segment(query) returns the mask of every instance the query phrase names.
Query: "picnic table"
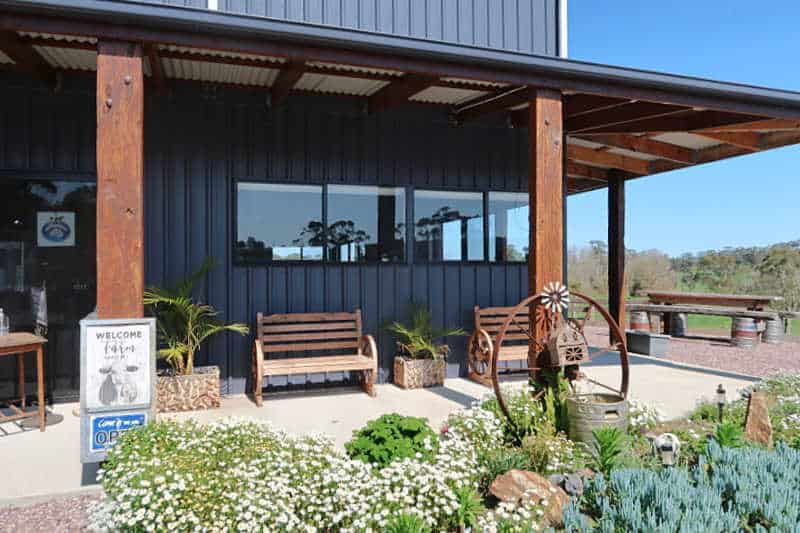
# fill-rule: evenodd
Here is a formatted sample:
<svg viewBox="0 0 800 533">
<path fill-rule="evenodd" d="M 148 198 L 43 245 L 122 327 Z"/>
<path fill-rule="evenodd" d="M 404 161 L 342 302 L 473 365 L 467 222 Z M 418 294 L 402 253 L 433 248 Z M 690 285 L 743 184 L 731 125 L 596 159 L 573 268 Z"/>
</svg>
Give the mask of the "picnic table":
<svg viewBox="0 0 800 533">
<path fill-rule="evenodd" d="M 697 293 L 658 291 L 647 291 L 649 301 L 653 304 L 668 305 L 672 305 L 676 304 L 709 306 L 732 307 L 739 307 L 754 311 L 764 311 L 770 304 L 784 300 L 781 296 L 758 295 L 737 295 L 731 294 Z"/>
</svg>

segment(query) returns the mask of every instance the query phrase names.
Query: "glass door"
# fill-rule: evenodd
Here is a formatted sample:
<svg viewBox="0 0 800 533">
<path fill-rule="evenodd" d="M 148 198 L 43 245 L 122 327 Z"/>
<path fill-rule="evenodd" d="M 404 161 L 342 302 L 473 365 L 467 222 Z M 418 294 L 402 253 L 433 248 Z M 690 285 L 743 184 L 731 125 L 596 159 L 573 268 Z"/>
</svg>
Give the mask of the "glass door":
<svg viewBox="0 0 800 533">
<path fill-rule="evenodd" d="M 49 393 L 56 399 L 73 399 L 77 397 L 79 386 L 79 320 L 94 310 L 96 294 L 96 182 L 66 179 L 28 179 L 11 177 L 0 179 L 0 305 L 9 316 L 12 331 L 35 331 L 37 319 L 46 322 L 48 343 L 46 347 L 46 378 Z M 8 397 L 13 389 L 15 372 L 12 357 L 0 362 L 0 396 Z M 28 365 L 30 383 L 34 378 L 32 365 Z"/>
</svg>

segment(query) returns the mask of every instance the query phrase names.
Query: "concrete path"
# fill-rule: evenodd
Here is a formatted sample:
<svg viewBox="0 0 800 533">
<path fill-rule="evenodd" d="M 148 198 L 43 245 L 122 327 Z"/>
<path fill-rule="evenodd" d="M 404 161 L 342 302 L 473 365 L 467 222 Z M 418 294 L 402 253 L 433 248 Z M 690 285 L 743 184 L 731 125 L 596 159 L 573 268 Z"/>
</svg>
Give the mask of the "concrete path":
<svg viewBox="0 0 800 533">
<path fill-rule="evenodd" d="M 377 398 L 370 399 L 357 389 L 327 390 L 321 393 L 296 393 L 266 396 L 263 408 L 257 408 L 247 396 L 224 397 L 222 408 L 216 410 L 170 415 L 178 419 L 193 418 L 206 421 L 232 416 L 265 418 L 295 434 L 316 432 L 330 435 L 340 446 L 350 439 L 353 431 L 372 419 L 389 412 L 427 417 L 433 427 L 438 428 L 449 413 L 484 396 L 489 390 L 466 379 L 448 379 L 444 387 L 406 391 L 389 384 L 377 386 Z M 0 485 L 0 505 L 26 498 L 52 494 L 91 490 L 94 483 L 95 468 L 83 468 L 79 460 L 79 418 L 72 414 L 78 404 L 56 404 L 51 410 L 64 416 L 64 421 L 48 428 L 44 433 L 34 430 L 23 431 L 15 423 L 0 424 L 0 460 L 2 464 L 2 481 Z M 649 358 L 632 356 L 630 396 L 656 406 L 670 419 L 689 412 L 701 397 L 712 397 L 716 386 L 722 382 L 732 400 L 739 390 L 751 382 L 745 379 L 721 376 L 662 364 Z M 618 381 L 618 368 L 603 358 L 598 358 L 584 369 L 589 376 L 609 384 Z M 525 379 L 513 379 L 512 383 L 523 386 Z"/>
</svg>

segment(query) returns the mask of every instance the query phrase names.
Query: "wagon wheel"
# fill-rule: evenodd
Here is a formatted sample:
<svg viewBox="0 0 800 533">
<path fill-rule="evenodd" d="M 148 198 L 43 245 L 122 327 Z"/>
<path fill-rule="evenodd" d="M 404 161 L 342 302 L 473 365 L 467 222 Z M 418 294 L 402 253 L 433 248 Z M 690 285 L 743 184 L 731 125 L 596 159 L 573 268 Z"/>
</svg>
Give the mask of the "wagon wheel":
<svg viewBox="0 0 800 533">
<path fill-rule="evenodd" d="M 541 354 L 545 351 L 550 332 L 561 322 L 560 312 L 554 312 L 547 296 L 541 294 L 526 298 L 511 310 L 503 322 L 495 338 L 493 354 L 491 361 L 491 377 L 494 391 L 501 409 L 508 419 L 513 424 L 500 389 L 497 360 L 505 337 L 510 328 L 521 330 L 530 338 L 529 345 L 540 355 L 535 366 L 529 365 L 528 371 L 536 372 L 549 368 L 559 368 L 558 363 Z M 573 299 L 573 305 L 579 302 L 583 318 L 567 318 L 566 320 L 585 337 L 584 330 L 588 319 L 595 310 L 607 323 L 612 341 L 610 345 L 599 351 L 618 355 L 618 364 L 619 384 L 618 388 L 588 375 L 580 370 L 577 365 L 570 365 L 566 374 L 574 391 L 576 383 L 585 382 L 612 392 L 623 397 L 627 397 L 629 381 L 629 364 L 625 339 L 618 325 L 607 311 L 595 300 L 581 293 L 573 292 L 567 296 Z M 535 318 L 532 328 L 530 324 L 521 324 L 513 318 L 527 307 Z"/>
<path fill-rule="evenodd" d="M 479 329 L 474 332 L 469 341 L 468 354 L 468 370 L 470 374 L 480 378 L 488 378 L 488 375 L 491 370 L 491 362 L 493 351 L 493 343 L 490 337 L 486 331 Z"/>
</svg>

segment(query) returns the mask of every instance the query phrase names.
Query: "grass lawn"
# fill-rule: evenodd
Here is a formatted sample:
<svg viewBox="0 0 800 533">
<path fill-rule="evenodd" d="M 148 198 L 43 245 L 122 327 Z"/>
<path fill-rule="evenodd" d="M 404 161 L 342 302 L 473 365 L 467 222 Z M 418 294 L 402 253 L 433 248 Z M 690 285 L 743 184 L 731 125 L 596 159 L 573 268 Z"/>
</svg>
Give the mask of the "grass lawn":
<svg viewBox="0 0 800 533">
<path fill-rule="evenodd" d="M 731 323 L 732 319 L 727 317 L 700 315 L 689 315 L 688 320 L 688 327 L 690 330 L 700 330 L 712 332 L 729 333 L 731 328 Z M 800 319 L 791 319 L 791 336 L 800 336 Z"/>
</svg>

